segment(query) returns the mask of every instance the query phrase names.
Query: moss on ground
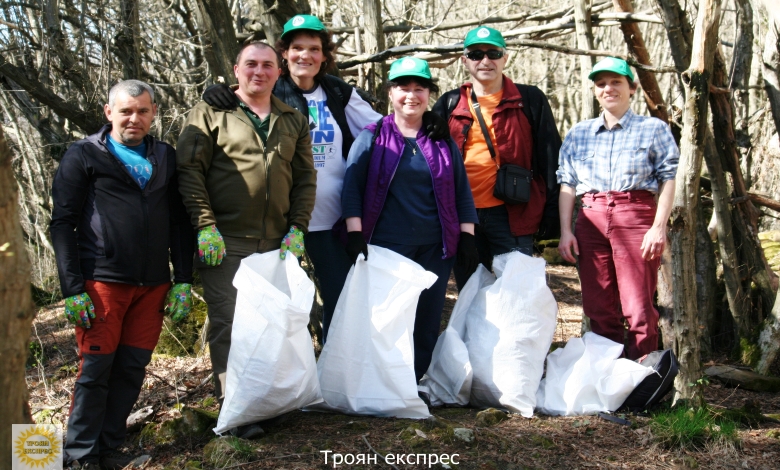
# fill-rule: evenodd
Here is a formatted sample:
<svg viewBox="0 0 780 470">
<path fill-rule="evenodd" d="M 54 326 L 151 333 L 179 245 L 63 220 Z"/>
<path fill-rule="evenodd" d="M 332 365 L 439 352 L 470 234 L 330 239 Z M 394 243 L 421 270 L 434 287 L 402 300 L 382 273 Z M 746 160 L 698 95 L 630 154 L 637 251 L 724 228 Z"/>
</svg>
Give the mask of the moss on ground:
<svg viewBox="0 0 780 470">
<path fill-rule="evenodd" d="M 191 312 L 186 318 L 178 323 L 174 323 L 169 317 L 165 317 L 163 328 L 156 348 L 155 353 L 160 355 L 177 356 L 189 356 L 201 353 L 200 334 L 207 317 L 207 305 L 193 296 L 193 303 Z"/>
</svg>

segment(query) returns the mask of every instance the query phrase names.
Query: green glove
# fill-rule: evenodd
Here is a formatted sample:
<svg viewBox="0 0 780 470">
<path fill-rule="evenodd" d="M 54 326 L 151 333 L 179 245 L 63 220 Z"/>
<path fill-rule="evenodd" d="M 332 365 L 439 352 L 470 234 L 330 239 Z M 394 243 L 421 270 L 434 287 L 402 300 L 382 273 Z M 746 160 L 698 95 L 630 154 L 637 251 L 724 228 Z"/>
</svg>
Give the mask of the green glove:
<svg viewBox="0 0 780 470">
<path fill-rule="evenodd" d="M 201 228 L 198 233 L 198 249 L 200 260 L 204 263 L 210 266 L 218 266 L 226 256 L 226 251 L 223 239 L 216 225 Z"/>
<path fill-rule="evenodd" d="M 187 317 L 191 309 L 192 301 L 192 297 L 191 284 L 187 283 L 175 283 L 168 292 L 166 301 L 165 312 L 171 316 L 173 322 L 177 323 Z"/>
<path fill-rule="evenodd" d="M 93 303 L 89 295 L 85 292 L 83 293 L 71 296 L 65 299 L 65 314 L 69 322 L 73 323 L 77 327 L 91 328 L 91 324 L 90 319 L 95 319 L 95 311 Z"/>
<path fill-rule="evenodd" d="M 299 258 L 303 255 L 305 250 L 304 245 L 303 233 L 296 225 L 292 225 L 289 231 L 282 240 L 280 251 L 280 257 L 283 261 L 286 256 L 286 252 L 288 251 L 298 258 Z"/>
</svg>

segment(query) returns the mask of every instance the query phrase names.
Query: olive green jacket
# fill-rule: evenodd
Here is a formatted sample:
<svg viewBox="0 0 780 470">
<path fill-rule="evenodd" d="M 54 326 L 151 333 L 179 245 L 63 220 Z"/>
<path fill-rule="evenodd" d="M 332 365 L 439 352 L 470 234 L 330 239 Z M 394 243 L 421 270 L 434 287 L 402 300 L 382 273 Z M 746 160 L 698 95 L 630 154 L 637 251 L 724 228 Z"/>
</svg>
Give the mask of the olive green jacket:
<svg viewBox="0 0 780 470">
<path fill-rule="evenodd" d="M 225 110 L 214 108 L 201 101 L 189 112 L 177 145 L 177 166 L 179 174 L 179 189 L 193 225 L 197 229 L 215 224 L 223 235 L 242 238 L 281 239 L 292 225 L 297 225 L 302 231 L 307 231 L 316 193 L 316 172 L 313 163 L 308 123 L 300 113 L 272 96 L 269 132 L 266 146 L 262 141 L 251 121 L 241 109 Z"/>
</svg>

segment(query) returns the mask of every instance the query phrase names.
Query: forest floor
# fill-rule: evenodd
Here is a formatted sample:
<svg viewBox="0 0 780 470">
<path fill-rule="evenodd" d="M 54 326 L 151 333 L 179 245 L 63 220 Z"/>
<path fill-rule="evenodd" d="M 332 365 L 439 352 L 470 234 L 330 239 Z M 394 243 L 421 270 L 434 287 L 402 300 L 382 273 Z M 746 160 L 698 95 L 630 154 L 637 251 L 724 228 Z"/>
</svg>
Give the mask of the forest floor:
<svg viewBox="0 0 780 470">
<path fill-rule="evenodd" d="M 487 425 L 476 417 L 479 410 L 470 408 L 432 408 L 431 413 L 444 423 L 473 430 L 474 442 L 467 443 L 424 423 L 402 419 L 361 417 L 313 412 L 292 412 L 284 422 L 267 427 L 265 436 L 254 443 L 252 461 L 219 468 L 264 469 L 310 469 L 333 468 L 334 454 L 366 459 L 377 454 L 458 454 L 454 459 L 460 464 L 433 468 L 493 469 L 530 469 L 623 468 L 633 469 L 688 468 L 725 469 L 737 468 L 760 469 L 780 469 L 780 423 L 766 422 L 739 428 L 736 441 L 706 444 L 682 450 L 665 448 L 657 444 L 649 425 L 650 417 L 629 415 L 630 426 L 613 423 L 595 416 L 555 417 L 536 415 L 531 419 L 513 416 L 497 424 Z M 27 371 L 27 380 L 33 417 L 37 423 L 65 423 L 77 370 L 76 344 L 73 329 L 63 320 L 61 303 L 40 308 L 32 329 L 31 350 L 44 360 L 32 362 Z M 181 405 L 217 411 L 213 398 L 208 356 L 192 357 L 154 356 L 136 408 L 153 407 L 150 422 L 160 423 L 181 416 Z M 127 446 L 130 452 L 151 454 L 145 469 L 183 469 L 186 461 L 203 461 L 202 468 L 213 468 L 205 461 L 203 448 L 214 436 L 180 438 L 166 444 L 153 445 L 139 438 L 139 430 L 128 435 Z M 576 269 L 568 266 L 547 266 L 548 280 L 559 305 L 558 325 L 554 341 L 560 343 L 580 334 L 581 300 Z M 759 406 L 765 415 L 780 413 L 780 393 L 760 393 L 726 387 L 714 382 L 704 388 L 705 397 L 711 409 L 737 409 L 748 403 Z M 341 465 L 336 468 L 393 468 L 379 457 L 376 465 Z M 451 310 L 457 295 L 452 282 L 446 309 Z M 396 460 L 395 468 L 427 468 L 427 464 L 409 465 Z M 332 451 L 327 465 L 323 451 Z"/>
</svg>

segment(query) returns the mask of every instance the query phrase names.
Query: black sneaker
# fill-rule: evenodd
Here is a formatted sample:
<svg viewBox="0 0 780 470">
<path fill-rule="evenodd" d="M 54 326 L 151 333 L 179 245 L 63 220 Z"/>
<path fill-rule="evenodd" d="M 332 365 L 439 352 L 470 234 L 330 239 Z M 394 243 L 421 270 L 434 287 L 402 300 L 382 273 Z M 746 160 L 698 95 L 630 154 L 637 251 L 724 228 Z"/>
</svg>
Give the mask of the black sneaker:
<svg viewBox="0 0 780 470">
<path fill-rule="evenodd" d="M 99 466 L 101 470 L 121 470 L 127 468 L 133 469 L 139 467 L 152 458 L 148 455 L 132 455 L 125 452 L 118 451 L 114 451 L 100 456 Z"/>
<path fill-rule="evenodd" d="M 261 426 L 255 423 L 245 425 L 236 427 L 229 430 L 229 433 L 233 436 L 243 439 L 249 440 L 257 438 L 265 434 L 265 432 Z"/>
</svg>

